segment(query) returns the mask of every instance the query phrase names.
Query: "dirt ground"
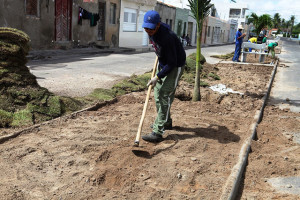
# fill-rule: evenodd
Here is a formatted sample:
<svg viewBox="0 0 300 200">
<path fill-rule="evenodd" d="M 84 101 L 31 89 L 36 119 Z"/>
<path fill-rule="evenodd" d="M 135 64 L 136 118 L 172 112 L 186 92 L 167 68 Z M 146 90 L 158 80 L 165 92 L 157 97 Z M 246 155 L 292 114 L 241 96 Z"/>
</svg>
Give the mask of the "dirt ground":
<svg viewBox="0 0 300 200">
<path fill-rule="evenodd" d="M 294 141 L 298 138 L 293 137 L 293 133 L 299 133 L 300 125 L 300 117 L 299 113 L 293 113 L 288 110 L 279 110 L 276 106 L 268 105 L 265 109 L 263 121 L 259 125 L 257 131 L 258 140 L 252 142 L 252 153 L 250 154 L 248 164 L 245 175 L 246 178 L 243 184 L 242 189 L 243 194 L 241 199 L 280 199 L 293 200 L 300 199 L 300 196 L 286 194 L 277 192 L 271 186 L 268 181 L 269 178 L 300 176 L 300 146 Z M 284 187 L 292 187 L 287 185 Z"/>
<path fill-rule="evenodd" d="M 202 102 L 183 101 L 176 98 L 172 106 L 173 130 L 166 131 L 164 135 L 165 140 L 157 145 L 141 141 L 140 148 L 134 148 L 133 145 L 142 112 L 146 91 L 133 93 L 119 97 L 117 101 L 102 107 L 95 111 L 88 111 L 80 113 L 72 117 L 65 117 L 34 129 L 30 132 L 0 144 L 0 199 L 10 200 L 23 199 L 153 199 L 218 199 L 232 167 L 236 164 L 241 146 L 246 138 L 253 134 L 249 131 L 251 125 L 254 121 L 255 112 L 262 107 L 262 98 L 267 91 L 267 87 L 273 67 L 258 65 L 245 65 L 237 63 L 210 65 L 217 68 L 221 80 L 208 80 L 211 85 L 221 83 L 243 94 L 232 94 L 222 95 L 207 88 L 201 88 Z M 287 111 L 281 111 L 271 106 L 267 108 L 266 115 L 267 119 L 262 122 L 258 132 L 259 140 L 254 143 L 253 152 L 250 156 L 249 164 L 247 168 L 246 177 L 242 190 L 246 193 L 242 198 L 247 199 L 252 198 L 265 199 L 271 195 L 279 200 L 282 196 L 273 193 L 273 191 L 263 179 L 278 175 L 293 175 L 299 173 L 299 161 L 293 166 L 289 165 L 290 160 L 298 159 L 299 148 L 286 152 L 282 151 L 293 143 L 280 134 L 280 128 L 278 124 L 290 125 L 291 130 L 299 128 L 299 119 Z M 150 126 L 155 118 L 155 104 L 151 97 L 143 128 L 142 134 L 147 134 L 151 132 Z M 181 82 L 177 91 L 177 96 L 191 95 L 193 86 Z M 2 129 L 6 134 L 17 130 L 7 129 Z M 280 151 L 283 153 L 275 156 L 274 151 Z M 262 194 L 262 190 L 269 193 Z M 283 155 L 289 158 L 284 159 Z"/>
</svg>

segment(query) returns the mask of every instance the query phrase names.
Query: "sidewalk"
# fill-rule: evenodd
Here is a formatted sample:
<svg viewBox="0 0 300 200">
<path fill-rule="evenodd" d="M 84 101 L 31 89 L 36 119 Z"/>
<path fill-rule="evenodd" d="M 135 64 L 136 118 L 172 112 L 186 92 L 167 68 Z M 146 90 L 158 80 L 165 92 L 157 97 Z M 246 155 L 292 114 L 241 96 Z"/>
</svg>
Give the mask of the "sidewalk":
<svg viewBox="0 0 300 200">
<path fill-rule="evenodd" d="M 28 57 L 27 55 L 28 60 L 39 60 L 52 59 L 55 57 L 59 58 L 62 57 L 78 55 L 90 55 L 103 54 L 124 53 L 142 53 L 154 51 L 152 47 L 150 46 L 137 46 L 133 47 L 124 47 L 108 48 L 100 49 L 102 48 L 92 47 L 74 48 L 70 49 L 62 50 L 64 49 L 33 50 L 29 52 Z M 197 48 L 194 46 L 190 46 L 188 47 L 184 47 L 186 51 L 188 49 L 192 49 Z"/>
</svg>

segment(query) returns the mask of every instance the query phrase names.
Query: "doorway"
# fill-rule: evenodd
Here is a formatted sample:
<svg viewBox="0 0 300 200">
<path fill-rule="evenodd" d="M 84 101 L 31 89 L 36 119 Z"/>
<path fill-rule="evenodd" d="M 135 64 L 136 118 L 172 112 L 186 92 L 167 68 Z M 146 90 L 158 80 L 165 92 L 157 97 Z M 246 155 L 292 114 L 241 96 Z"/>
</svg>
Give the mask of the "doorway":
<svg viewBox="0 0 300 200">
<path fill-rule="evenodd" d="M 67 41 L 71 40 L 71 26 L 72 6 L 72 1 L 70 0 L 56 0 L 55 3 L 55 40 L 58 41 Z"/>
</svg>

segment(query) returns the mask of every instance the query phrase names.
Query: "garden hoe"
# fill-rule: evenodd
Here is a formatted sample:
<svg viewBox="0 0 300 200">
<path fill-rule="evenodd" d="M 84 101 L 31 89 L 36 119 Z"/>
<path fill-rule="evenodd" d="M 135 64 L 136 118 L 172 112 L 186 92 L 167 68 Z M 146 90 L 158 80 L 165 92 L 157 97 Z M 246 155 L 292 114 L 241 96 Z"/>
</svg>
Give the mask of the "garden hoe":
<svg viewBox="0 0 300 200">
<path fill-rule="evenodd" d="M 143 110 L 139 125 L 136 137 L 134 144 L 134 147 L 138 147 L 139 145 L 140 138 L 143 124 L 147 108 L 148 104 L 151 91 L 152 87 L 152 85 L 149 85 L 147 94 Z M 156 56 L 155 62 L 154 64 L 152 73 L 151 78 L 152 78 L 156 75 L 156 71 L 158 63 L 158 57 Z"/>
</svg>

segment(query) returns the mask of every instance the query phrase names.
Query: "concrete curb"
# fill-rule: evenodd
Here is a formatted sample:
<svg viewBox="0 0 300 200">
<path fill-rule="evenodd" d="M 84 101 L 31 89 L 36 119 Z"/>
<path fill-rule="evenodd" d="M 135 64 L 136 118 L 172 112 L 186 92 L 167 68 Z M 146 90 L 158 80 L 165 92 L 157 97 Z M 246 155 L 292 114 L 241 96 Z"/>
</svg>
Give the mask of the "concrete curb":
<svg viewBox="0 0 300 200">
<path fill-rule="evenodd" d="M 250 129 L 251 133 L 252 133 L 250 137 L 246 139 L 241 148 L 237 164 L 233 167 L 231 173 L 228 178 L 223 189 L 220 199 L 223 200 L 234 200 L 238 194 L 238 190 L 240 186 L 241 179 L 245 169 L 248 159 L 249 154 L 251 149 L 251 141 L 257 138 L 256 131 L 258 125 L 261 121 L 263 117 L 263 112 L 270 94 L 271 89 L 277 69 L 278 65 L 278 61 L 274 64 L 274 68 L 269 83 L 267 92 L 263 98 L 263 104 L 260 110 L 257 110 L 257 111 L 254 117 L 254 121 L 257 121 L 252 124 Z"/>
<path fill-rule="evenodd" d="M 28 133 L 44 125 L 47 125 L 52 124 L 56 122 L 61 123 L 59 122 L 63 119 L 68 119 L 76 117 L 79 114 L 86 111 L 94 111 L 104 106 L 113 104 L 117 102 L 117 98 L 112 99 L 112 100 L 99 103 L 97 103 L 94 105 L 89 107 L 72 113 L 67 115 L 50 120 L 39 124 L 34 125 L 11 134 L 5 135 L 0 137 L 0 144 L 4 143 L 10 139 L 18 137 L 19 135 Z"/>
</svg>

